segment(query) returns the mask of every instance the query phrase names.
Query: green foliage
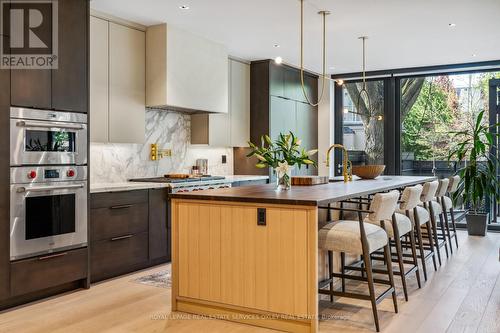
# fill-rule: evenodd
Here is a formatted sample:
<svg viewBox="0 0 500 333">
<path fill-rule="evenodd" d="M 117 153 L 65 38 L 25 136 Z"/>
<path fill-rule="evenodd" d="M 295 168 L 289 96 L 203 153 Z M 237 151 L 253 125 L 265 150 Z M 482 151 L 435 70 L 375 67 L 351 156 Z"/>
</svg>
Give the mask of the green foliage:
<svg viewBox="0 0 500 333">
<path fill-rule="evenodd" d="M 470 129 L 453 133 L 454 139 L 458 141 L 456 148 L 449 153 L 448 161 L 454 158 L 461 162 L 466 161 L 466 166 L 457 171 L 461 178 L 458 189 L 453 195 L 454 202 L 461 197 L 464 203 L 468 203 L 476 213 L 486 197 L 492 197 L 496 202 L 500 201 L 499 185 L 496 173 L 496 157 L 491 153 L 497 134 L 493 135 L 489 130 L 493 127 L 498 127 L 499 123 L 492 126 L 485 125 L 483 121 L 484 110 L 478 114 L 473 125 Z"/>
<path fill-rule="evenodd" d="M 316 161 L 312 160 L 310 157 L 317 153 L 316 149 L 308 151 L 300 147 L 301 141 L 291 131 L 287 134 L 281 133 L 276 141 L 273 142 L 269 136 L 265 135 L 261 137 L 261 143 L 260 147 L 251 142 L 247 142 L 252 150 L 247 156 L 248 157 L 254 156 L 260 161 L 256 165 L 256 167 L 261 168 L 270 167 L 277 168 L 279 163 L 287 162 L 290 167 L 296 165 L 299 169 L 304 165 L 312 165 L 316 167 Z"/>
<path fill-rule="evenodd" d="M 430 82 L 426 80 L 418 97 L 415 103 L 404 119 L 402 124 L 403 128 L 402 143 L 404 152 L 413 152 L 415 160 L 428 160 L 433 158 L 442 159 L 446 159 L 448 152 L 447 144 L 449 140 L 449 127 L 453 124 L 455 117 L 455 112 L 450 101 L 450 96 L 451 91 L 446 88 L 443 83 Z M 445 135 L 436 135 L 440 133 Z"/>
</svg>

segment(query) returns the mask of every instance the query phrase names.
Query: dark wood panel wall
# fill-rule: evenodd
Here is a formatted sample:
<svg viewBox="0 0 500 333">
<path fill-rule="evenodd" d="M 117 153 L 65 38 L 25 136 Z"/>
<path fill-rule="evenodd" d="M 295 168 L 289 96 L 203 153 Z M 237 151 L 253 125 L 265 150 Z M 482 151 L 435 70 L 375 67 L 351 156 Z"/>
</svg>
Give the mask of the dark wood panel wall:
<svg viewBox="0 0 500 333">
<path fill-rule="evenodd" d="M 10 168 L 9 161 L 10 147 L 9 126 L 10 106 L 18 106 L 31 108 L 54 109 L 87 113 L 89 96 L 88 77 L 89 0 L 58 0 L 58 51 L 59 65 L 58 69 L 0 70 L 0 214 L 0 309 L 28 302 L 82 285 L 82 277 L 88 275 L 87 249 L 71 251 L 63 258 L 69 258 L 67 264 L 44 262 L 43 269 L 39 269 L 40 261 L 28 259 L 14 263 L 10 263 Z M 75 270 L 71 266 L 75 265 L 77 260 L 83 265 L 85 272 L 74 275 Z M 48 273 L 51 277 L 50 285 L 41 282 Z M 32 286 L 33 288 L 18 289 L 20 284 L 25 287 Z M 12 267 L 24 267 L 16 272 Z M 20 281 L 20 277 L 29 279 Z M 76 277 L 80 281 L 73 281 Z"/>
<path fill-rule="evenodd" d="M 10 70 L 2 69 L 0 72 L 0 159 L 0 302 L 8 297 L 10 292 L 10 260 L 9 256 L 10 248 L 9 236 L 10 224 L 9 208 L 10 202 L 10 186 L 9 182 L 10 176 L 9 154 L 10 149 L 9 140 L 9 118 L 10 96 Z"/>
<path fill-rule="evenodd" d="M 58 67 L 51 69 L 17 69 L 11 71 L 11 91 L 10 104 L 14 106 L 80 112 L 88 112 L 88 63 L 89 13 L 87 0 L 58 0 Z M 52 34 L 52 30 L 48 33 Z"/>
<path fill-rule="evenodd" d="M 286 65 L 277 65 L 271 60 L 256 61 L 251 63 L 250 106 L 250 141 L 260 144 L 261 136 L 265 134 L 274 139 L 278 137 L 279 133 L 284 133 L 290 131 L 294 132 L 298 137 L 302 139 L 304 148 L 309 149 L 314 149 L 318 147 L 318 108 L 309 105 L 302 91 L 300 73 L 299 69 Z M 245 150 L 235 149 L 234 164 L 235 175 L 241 172 L 254 175 L 268 174 L 270 171 L 255 168 L 253 163 L 244 156 Z M 304 79 L 306 92 L 311 102 L 316 102 L 318 98 L 318 76 L 306 71 Z M 310 175 L 318 174 L 316 168 L 295 170 L 295 174 Z"/>
</svg>

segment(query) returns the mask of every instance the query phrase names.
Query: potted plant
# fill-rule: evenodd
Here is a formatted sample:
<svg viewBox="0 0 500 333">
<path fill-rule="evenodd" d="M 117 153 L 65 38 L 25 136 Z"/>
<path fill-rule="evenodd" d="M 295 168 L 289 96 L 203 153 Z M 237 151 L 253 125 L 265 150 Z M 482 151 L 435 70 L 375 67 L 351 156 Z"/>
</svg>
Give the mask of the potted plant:
<svg viewBox="0 0 500 333">
<path fill-rule="evenodd" d="M 255 167 L 262 168 L 271 167 L 276 174 L 276 186 L 277 190 L 289 190 L 291 187 L 291 171 L 296 165 L 299 169 L 305 165 L 309 165 L 316 166 L 316 162 L 310 157 L 317 153 L 316 149 L 307 151 L 301 147 L 301 140 L 295 136 L 291 131 L 287 134 L 280 133 L 278 139 L 273 142 L 269 136 L 265 135 L 261 137 L 261 145 L 260 147 L 249 141 L 248 143 L 252 151 L 246 157 L 254 156 L 259 160 Z"/>
<path fill-rule="evenodd" d="M 497 203 L 500 199 L 500 195 L 496 171 L 496 157 L 490 152 L 494 146 L 494 141 L 495 135 L 490 132 L 492 127 L 498 127 L 498 124 L 490 126 L 483 124 L 484 110 L 477 115 L 474 123 L 470 127 L 470 129 L 453 133 L 458 142 L 456 148 L 449 153 L 448 162 L 453 158 L 457 159 L 460 166 L 462 161 L 465 166 L 457 171 L 461 178 L 458 189 L 453 195 L 453 202 L 456 203 L 459 197 L 469 208 L 466 215 L 467 228 L 469 235 L 478 235 L 482 236 L 486 235 L 487 226 L 489 219 L 489 213 L 481 209 L 487 198 L 491 198 Z"/>
</svg>

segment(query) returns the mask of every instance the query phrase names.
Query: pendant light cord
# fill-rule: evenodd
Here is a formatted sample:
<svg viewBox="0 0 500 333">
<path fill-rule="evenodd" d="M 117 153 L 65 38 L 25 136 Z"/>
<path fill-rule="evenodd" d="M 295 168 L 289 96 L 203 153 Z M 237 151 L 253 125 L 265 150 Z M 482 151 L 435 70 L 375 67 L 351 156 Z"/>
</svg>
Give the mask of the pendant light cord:
<svg viewBox="0 0 500 333">
<path fill-rule="evenodd" d="M 360 102 L 362 98 L 363 93 L 364 94 L 366 99 L 366 106 L 369 118 L 373 117 L 371 107 L 371 102 L 366 87 L 366 47 L 365 43 L 367 38 L 366 36 L 362 36 L 357 39 L 362 39 L 362 88 L 360 92 L 359 93 L 357 100 L 357 108 L 358 114 L 360 111 Z"/>
<path fill-rule="evenodd" d="M 319 105 L 324 97 L 326 78 L 326 15 L 330 15 L 328 11 L 322 11 L 318 12 L 323 16 L 323 61 L 322 86 L 320 96 L 317 103 L 313 103 L 309 98 L 306 91 L 305 87 L 304 78 L 304 0 L 300 0 L 301 2 L 301 18 L 300 41 L 300 65 L 301 85 L 302 91 L 305 98 L 308 104 L 314 107 Z"/>
</svg>

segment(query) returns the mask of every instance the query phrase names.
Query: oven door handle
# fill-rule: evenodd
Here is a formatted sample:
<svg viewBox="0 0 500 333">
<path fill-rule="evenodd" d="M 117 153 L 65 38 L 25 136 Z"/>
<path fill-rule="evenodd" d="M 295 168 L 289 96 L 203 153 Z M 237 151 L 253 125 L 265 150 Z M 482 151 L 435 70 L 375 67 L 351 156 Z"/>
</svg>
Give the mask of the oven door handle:
<svg viewBox="0 0 500 333">
<path fill-rule="evenodd" d="M 44 122 L 30 121 L 26 121 L 22 120 L 24 121 L 19 121 L 17 122 L 17 126 L 22 127 L 29 127 L 50 128 L 55 128 L 68 129 L 81 130 L 85 129 L 85 126 L 81 124 L 72 124 L 56 123 L 58 124 Z"/>
<path fill-rule="evenodd" d="M 31 192 L 54 191 L 53 190 L 75 189 L 83 188 L 86 185 L 82 183 L 83 184 L 68 185 L 52 186 L 48 186 L 28 187 L 19 187 L 17 190 L 18 193 Z"/>
</svg>

